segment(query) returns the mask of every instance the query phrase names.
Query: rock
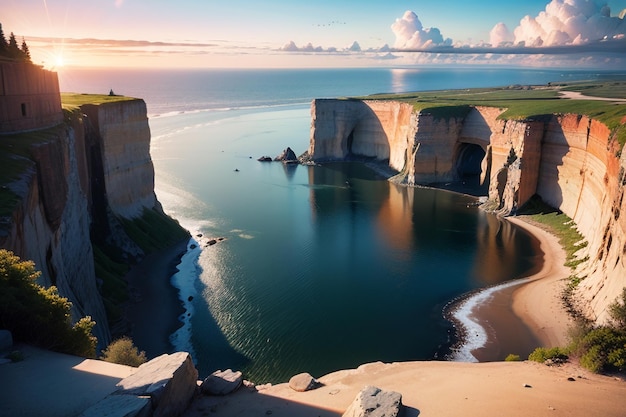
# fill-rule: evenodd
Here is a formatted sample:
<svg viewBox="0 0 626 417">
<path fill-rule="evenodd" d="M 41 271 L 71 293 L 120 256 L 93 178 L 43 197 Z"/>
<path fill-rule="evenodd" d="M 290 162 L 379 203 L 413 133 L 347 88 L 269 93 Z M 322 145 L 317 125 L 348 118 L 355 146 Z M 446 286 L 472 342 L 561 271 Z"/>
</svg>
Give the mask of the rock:
<svg viewBox="0 0 626 417">
<path fill-rule="evenodd" d="M 319 386 L 319 382 L 308 373 L 301 373 L 292 377 L 289 381 L 289 387 L 295 391 L 299 392 L 303 392 L 315 389 Z"/>
<path fill-rule="evenodd" d="M 8 330 L 0 330 L 0 351 L 2 351 L 10 349 L 13 345 L 13 341 L 11 332 Z"/>
<path fill-rule="evenodd" d="M 202 393 L 209 395 L 226 395 L 238 389 L 241 385 L 243 381 L 242 373 L 239 371 L 234 372 L 230 369 L 224 371 L 218 370 L 207 377 L 200 386 Z"/>
<path fill-rule="evenodd" d="M 343 415 L 343 417 L 398 417 L 403 409 L 402 400 L 402 394 L 392 391 L 384 391 L 379 388 L 372 386 L 367 386 L 358 394 L 355 399 Z"/>
<path fill-rule="evenodd" d="M 132 395 L 110 395 L 81 413 L 78 417 L 147 417 L 151 416 L 152 408 L 150 398 Z"/>
<path fill-rule="evenodd" d="M 273 159 L 269 156 L 262 156 L 257 159 L 257 161 L 262 162 L 271 162 L 272 160 Z"/>
<path fill-rule="evenodd" d="M 188 352 L 178 352 L 171 354 L 164 354 L 140 366 L 135 373 L 124 379 L 117 384 L 119 388 L 113 395 L 149 396 L 152 402 L 153 416 L 157 417 L 164 416 L 178 416 L 186 409 L 196 390 L 198 373 Z"/>
<path fill-rule="evenodd" d="M 275 158 L 273 159 L 276 161 L 280 161 L 284 163 L 298 163 L 298 159 L 293 150 L 289 147 L 288 147 L 279 155 Z"/>
<path fill-rule="evenodd" d="M 570 381 L 576 381 L 576 379 L 572 377 L 568 377 L 567 380 Z"/>
</svg>

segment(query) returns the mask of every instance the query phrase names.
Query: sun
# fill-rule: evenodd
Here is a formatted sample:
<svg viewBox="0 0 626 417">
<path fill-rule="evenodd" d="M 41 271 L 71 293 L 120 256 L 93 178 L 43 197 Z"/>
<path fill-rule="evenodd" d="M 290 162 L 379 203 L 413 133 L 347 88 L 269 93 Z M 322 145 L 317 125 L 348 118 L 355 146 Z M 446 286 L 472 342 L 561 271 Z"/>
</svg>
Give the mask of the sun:
<svg viewBox="0 0 626 417">
<path fill-rule="evenodd" d="M 56 55 L 54 58 L 54 64 L 56 68 L 60 68 L 64 66 L 64 60 L 62 55 Z"/>
</svg>

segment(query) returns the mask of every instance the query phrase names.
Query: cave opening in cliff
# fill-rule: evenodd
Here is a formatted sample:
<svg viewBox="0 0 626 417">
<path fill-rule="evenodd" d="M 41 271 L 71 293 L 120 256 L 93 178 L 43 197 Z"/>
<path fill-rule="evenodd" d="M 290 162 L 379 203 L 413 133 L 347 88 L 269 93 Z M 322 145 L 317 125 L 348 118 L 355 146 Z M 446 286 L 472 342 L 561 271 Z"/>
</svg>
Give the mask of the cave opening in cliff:
<svg viewBox="0 0 626 417">
<path fill-rule="evenodd" d="M 455 162 L 456 181 L 458 186 L 466 193 L 474 195 L 487 195 L 489 188 L 489 173 L 482 173 L 482 163 L 485 158 L 486 154 L 485 150 L 479 145 L 470 143 L 461 143 L 457 150 Z M 481 184 L 481 177 L 484 177 L 484 181 Z"/>
</svg>

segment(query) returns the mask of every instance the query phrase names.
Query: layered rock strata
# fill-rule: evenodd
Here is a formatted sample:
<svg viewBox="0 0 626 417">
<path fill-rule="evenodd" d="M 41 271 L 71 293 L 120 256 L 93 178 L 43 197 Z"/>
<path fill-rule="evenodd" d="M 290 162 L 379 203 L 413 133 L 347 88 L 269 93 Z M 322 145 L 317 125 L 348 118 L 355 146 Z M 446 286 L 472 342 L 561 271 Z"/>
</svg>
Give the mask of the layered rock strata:
<svg viewBox="0 0 626 417">
<path fill-rule="evenodd" d="M 354 156 L 375 158 L 399 172 L 401 181 L 410 185 L 452 181 L 461 177 L 468 154 L 475 154 L 476 146 L 481 149 L 480 180 L 489 184 L 488 198 L 490 206 L 503 215 L 512 214 L 535 194 L 573 219 L 588 243 L 584 255 L 590 258 L 577 274 L 585 278 L 576 290 L 575 297 L 586 316 L 599 323 L 607 322 L 607 306 L 617 298 L 626 284 L 626 220 L 621 214 L 626 209 L 623 197 L 626 180 L 626 162 L 610 130 L 600 122 L 581 115 L 548 115 L 529 120 L 507 120 L 498 118 L 505 109 L 488 107 L 473 107 L 440 117 L 432 110 L 415 111 L 410 104 L 391 101 L 363 100 L 313 100 L 311 109 L 312 121 L 309 155 L 314 161 L 341 160 Z"/>
</svg>

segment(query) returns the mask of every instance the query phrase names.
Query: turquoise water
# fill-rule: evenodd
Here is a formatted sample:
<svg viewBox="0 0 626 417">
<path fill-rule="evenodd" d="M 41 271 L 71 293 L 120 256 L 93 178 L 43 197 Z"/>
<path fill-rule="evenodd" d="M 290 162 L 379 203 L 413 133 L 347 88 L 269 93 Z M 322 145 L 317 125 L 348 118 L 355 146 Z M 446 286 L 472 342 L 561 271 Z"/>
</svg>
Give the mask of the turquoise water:
<svg viewBox="0 0 626 417">
<path fill-rule="evenodd" d="M 176 348 L 192 351 L 202 377 L 219 368 L 241 369 L 247 378 L 258 383 L 284 381 L 294 374 L 305 371 L 317 376 L 369 362 L 429 359 L 445 354 L 452 330 L 442 316 L 442 306 L 461 294 L 527 274 L 541 258 L 536 241 L 520 230 L 476 209 L 469 197 L 436 190 L 399 187 L 384 180 L 364 166 L 350 163 L 308 167 L 256 162 L 260 155 L 276 156 L 289 145 L 298 155 L 308 148 L 310 124 L 310 100 L 317 97 L 355 96 L 378 93 L 527 84 L 598 78 L 605 75 L 578 71 L 482 68 L 379 68 L 371 69 L 298 70 L 70 71 L 60 74 L 62 91 L 123 94 L 146 99 L 152 133 L 152 158 L 155 164 L 157 194 L 166 211 L 177 219 L 197 237 L 174 278 L 188 312 L 180 318 L 185 324 L 172 338 Z M 215 245 L 207 246 L 209 238 L 225 238 Z"/>
</svg>

